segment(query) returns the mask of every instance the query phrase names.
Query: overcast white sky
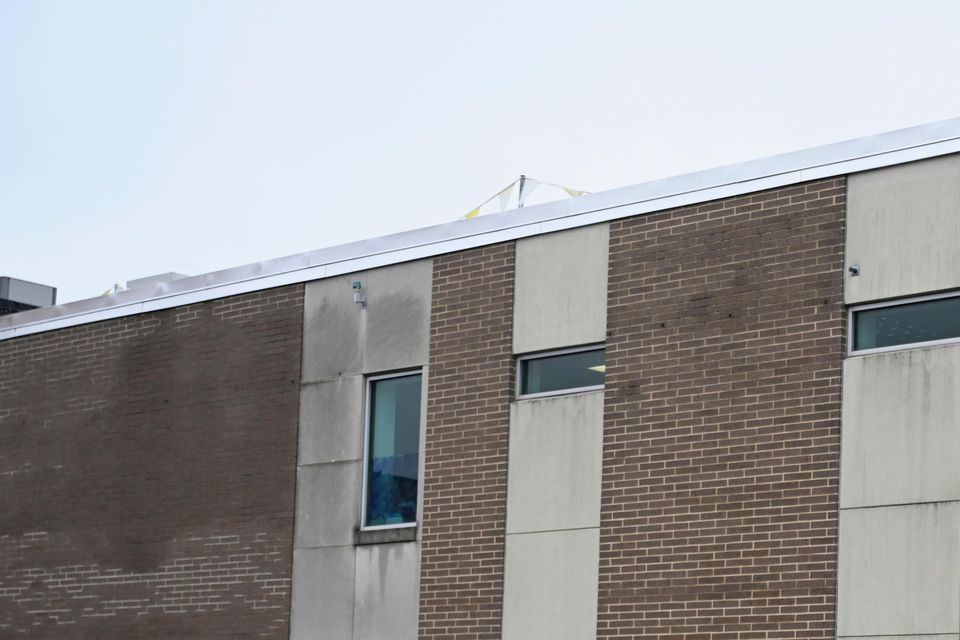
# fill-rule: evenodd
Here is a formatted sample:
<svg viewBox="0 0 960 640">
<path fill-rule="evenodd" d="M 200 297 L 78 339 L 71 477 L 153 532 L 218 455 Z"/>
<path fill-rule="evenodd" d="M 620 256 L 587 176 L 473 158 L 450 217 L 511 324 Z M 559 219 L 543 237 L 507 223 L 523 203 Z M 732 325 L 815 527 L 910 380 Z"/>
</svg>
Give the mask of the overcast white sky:
<svg viewBox="0 0 960 640">
<path fill-rule="evenodd" d="M 95 1 L 0 0 L 0 273 L 58 286 L 60 303 L 97 295 L 116 283 L 170 270 L 196 274 L 337 244 L 455 220 L 522 173 L 592 192 L 859 136 L 959 116 L 960 3 L 953 1 L 712 2 L 420 0 L 351 2 L 281 0 Z"/>
</svg>

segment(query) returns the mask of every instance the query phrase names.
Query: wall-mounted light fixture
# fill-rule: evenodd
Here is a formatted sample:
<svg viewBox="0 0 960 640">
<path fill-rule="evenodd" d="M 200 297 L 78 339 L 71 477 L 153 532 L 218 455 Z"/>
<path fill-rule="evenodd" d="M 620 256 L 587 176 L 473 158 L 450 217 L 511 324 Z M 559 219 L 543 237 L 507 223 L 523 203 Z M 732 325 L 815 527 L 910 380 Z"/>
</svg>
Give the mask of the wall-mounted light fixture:
<svg viewBox="0 0 960 640">
<path fill-rule="evenodd" d="M 362 295 L 362 284 L 360 280 L 355 280 L 352 282 L 353 294 L 353 299 L 355 303 L 359 304 L 365 308 L 367 303 L 366 297 Z"/>
</svg>

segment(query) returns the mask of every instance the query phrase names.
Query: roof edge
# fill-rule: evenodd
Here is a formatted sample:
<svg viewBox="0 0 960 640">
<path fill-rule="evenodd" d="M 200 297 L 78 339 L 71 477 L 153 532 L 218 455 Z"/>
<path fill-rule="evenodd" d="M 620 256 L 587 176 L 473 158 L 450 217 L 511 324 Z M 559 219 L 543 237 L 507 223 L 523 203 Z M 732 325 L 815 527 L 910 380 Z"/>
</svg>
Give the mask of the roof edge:
<svg viewBox="0 0 960 640">
<path fill-rule="evenodd" d="M 960 118 L 941 121 L 667 178 L 550 203 L 360 241 L 195 276 L 152 286 L 0 317 L 0 340 L 231 296 L 239 294 L 329 277 L 501 242 L 793 184 L 810 180 L 847 174 L 960 152 Z"/>
</svg>

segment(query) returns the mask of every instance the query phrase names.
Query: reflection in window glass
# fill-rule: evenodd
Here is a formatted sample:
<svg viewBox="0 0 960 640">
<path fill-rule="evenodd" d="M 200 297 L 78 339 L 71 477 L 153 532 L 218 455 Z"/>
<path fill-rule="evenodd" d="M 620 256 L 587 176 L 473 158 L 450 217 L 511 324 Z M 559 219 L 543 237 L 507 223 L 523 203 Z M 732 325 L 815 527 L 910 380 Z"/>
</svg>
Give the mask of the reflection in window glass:
<svg viewBox="0 0 960 640">
<path fill-rule="evenodd" d="M 854 311 L 854 350 L 861 350 L 960 337 L 960 297 L 951 297 L 907 304 Z"/>
<path fill-rule="evenodd" d="M 525 395 L 600 386 L 604 385 L 605 369 L 605 349 L 592 350 L 525 359 L 521 360 L 520 373 L 520 394 Z"/>
<path fill-rule="evenodd" d="M 421 404 L 421 374 L 372 380 L 370 384 L 370 398 L 368 429 L 365 527 L 415 523 L 418 485 L 418 462 Z"/>
</svg>

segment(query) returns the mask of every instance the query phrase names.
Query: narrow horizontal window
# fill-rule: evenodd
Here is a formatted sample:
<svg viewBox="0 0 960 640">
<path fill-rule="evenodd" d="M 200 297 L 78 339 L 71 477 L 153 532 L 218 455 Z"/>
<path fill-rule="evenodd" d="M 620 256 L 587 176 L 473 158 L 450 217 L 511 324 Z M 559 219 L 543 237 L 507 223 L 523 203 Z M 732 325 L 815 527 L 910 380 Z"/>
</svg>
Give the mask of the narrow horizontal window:
<svg viewBox="0 0 960 640">
<path fill-rule="evenodd" d="M 851 309 L 853 336 L 851 352 L 859 352 L 900 347 L 945 341 L 960 340 L 960 295 L 955 294 L 867 306 Z"/>
<path fill-rule="evenodd" d="M 417 507 L 422 377 L 420 373 L 371 378 L 368 383 L 367 428 L 365 466 L 364 512 L 363 527 L 395 527 L 415 524 Z"/>
<path fill-rule="evenodd" d="M 519 378 L 518 397 L 526 397 L 548 395 L 603 388 L 605 374 L 605 349 L 596 347 L 527 356 L 519 358 Z"/>
</svg>

